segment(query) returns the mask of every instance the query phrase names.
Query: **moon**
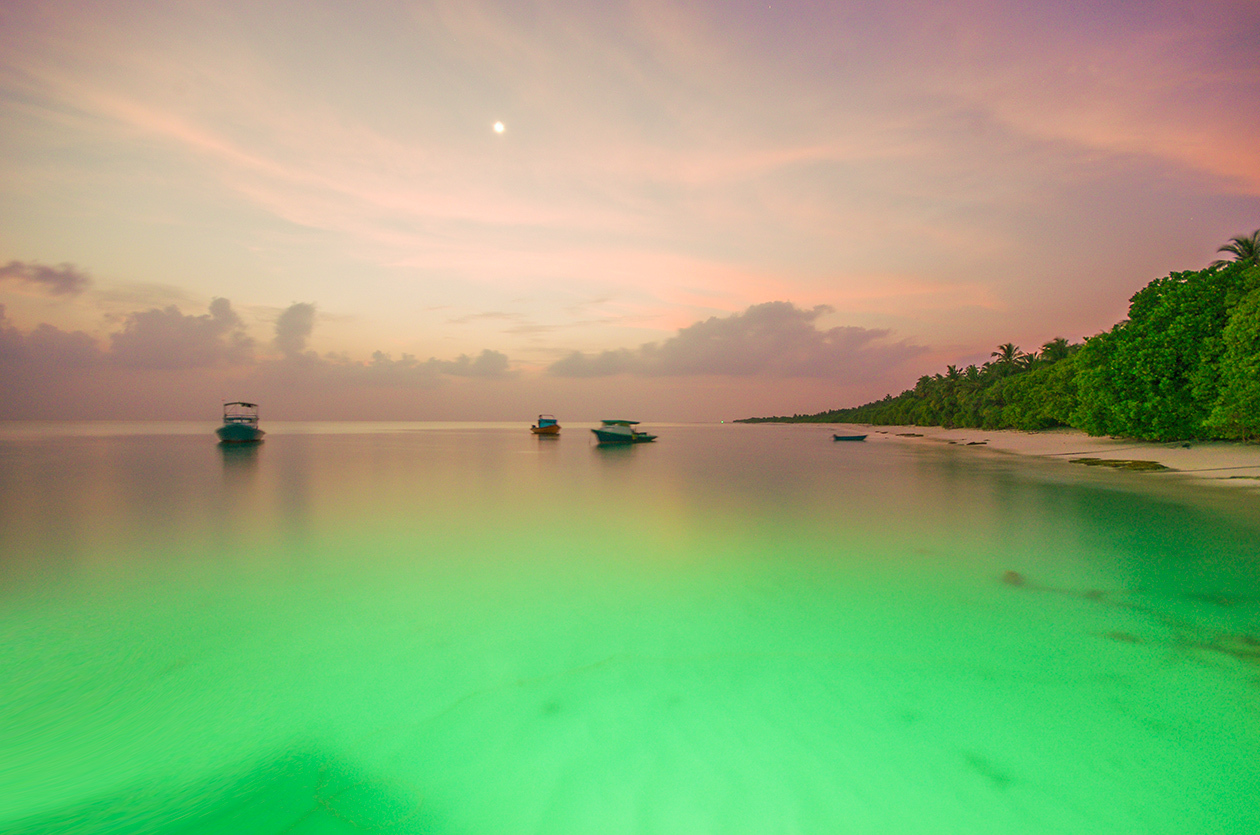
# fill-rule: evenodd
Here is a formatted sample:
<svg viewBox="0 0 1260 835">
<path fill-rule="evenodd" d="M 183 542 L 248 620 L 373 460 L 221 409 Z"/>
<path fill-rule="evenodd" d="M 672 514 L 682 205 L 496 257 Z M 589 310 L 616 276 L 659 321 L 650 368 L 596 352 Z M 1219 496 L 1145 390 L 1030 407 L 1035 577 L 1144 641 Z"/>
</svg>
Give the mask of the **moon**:
<svg viewBox="0 0 1260 835">
<path fill-rule="evenodd" d="M 493 129 L 496 133 L 500 134 L 504 133 L 505 129 L 505 125 L 500 121 L 496 121 L 493 126 Z"/>
</svg>

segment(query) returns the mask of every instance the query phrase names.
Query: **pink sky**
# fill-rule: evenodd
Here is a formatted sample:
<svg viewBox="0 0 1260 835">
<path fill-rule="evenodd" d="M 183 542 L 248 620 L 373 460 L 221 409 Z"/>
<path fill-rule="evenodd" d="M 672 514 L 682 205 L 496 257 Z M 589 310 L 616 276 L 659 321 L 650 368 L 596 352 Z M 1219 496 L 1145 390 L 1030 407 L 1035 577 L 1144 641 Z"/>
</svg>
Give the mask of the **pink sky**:
<svg viewBox="0 0 1260 835">
<path fill-rule="evenodd" d="M 983 359 L 1002 341 L 1033 348 L 1058 335 L 1077 341 L 1123 318 L 1129 296 L 1154 277 L 1207 265 L 1225 239 L 1260 227 L 1260 153 L 1256 146 L 1260 9 L 1255 3 L 600 3 L 62 2 L 11 0 L 0 7 L 0 376 L 7 396 L 0 417 L 214 418 L 221 398 L 260 400 L 273 418 L 522 419 L 547 411 L 575 421 L 618 415 L 654 420 L 708 420 L 849 406 L 909 387 L 919 375 Z"/>
</svg>

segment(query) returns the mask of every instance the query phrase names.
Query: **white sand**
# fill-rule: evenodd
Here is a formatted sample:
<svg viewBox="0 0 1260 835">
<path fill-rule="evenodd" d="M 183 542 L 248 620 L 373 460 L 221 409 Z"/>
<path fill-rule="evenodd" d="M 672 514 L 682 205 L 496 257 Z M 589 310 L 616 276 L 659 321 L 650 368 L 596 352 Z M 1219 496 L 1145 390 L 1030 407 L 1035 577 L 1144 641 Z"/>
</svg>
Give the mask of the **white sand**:
<svg viewBox="0 0 1260 835">
<path fill-rule="evenodd" d="M 976 444 L 974 448 L 1069 461 L 1080 458 L 1149 461 L 1157 462 L 1178 473 L 1224 486 L 1260 490 L 1260 444 L 1222 441 L 1158 443 L 1090 436 L 1076 429 L 1055 429 L 1038 432 L 1026 432 L 1010 430 L 948 429 L 937 427 L 863 425 L 860 430 L 869 433 L 869 439 L 886 439 L 915 443 L 948 443 L 958 445 Z"/>
</svg>

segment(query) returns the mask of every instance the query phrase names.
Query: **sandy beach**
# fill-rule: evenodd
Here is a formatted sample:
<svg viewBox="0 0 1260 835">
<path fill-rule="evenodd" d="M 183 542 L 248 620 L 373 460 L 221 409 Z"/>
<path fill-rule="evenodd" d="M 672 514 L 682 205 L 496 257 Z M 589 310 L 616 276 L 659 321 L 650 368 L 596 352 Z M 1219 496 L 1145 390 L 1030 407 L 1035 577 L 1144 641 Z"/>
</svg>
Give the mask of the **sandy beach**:
<svg viewBox="0 0 1260 835">
<path fill-rule="evenodd" d="M 911 443 L 942 443 L 975 447 L 989 451 L 1079 462 L 1090 459 L 1085 465 L 1114 468 L 1137 475 L 1182 475 L 1227 487 L 1260 491 L 1260 444 L 1220 441 L 1157 443 L 1105 437 L 1092 437 L 1078 430 L 1065 428 L 1034 432 L 1023 432 L 1010 430 L 948 429 L 940 427 L 862 425 L 859 431 L 866 431 L 871 439 L 885 439 Z"/>
</svg>

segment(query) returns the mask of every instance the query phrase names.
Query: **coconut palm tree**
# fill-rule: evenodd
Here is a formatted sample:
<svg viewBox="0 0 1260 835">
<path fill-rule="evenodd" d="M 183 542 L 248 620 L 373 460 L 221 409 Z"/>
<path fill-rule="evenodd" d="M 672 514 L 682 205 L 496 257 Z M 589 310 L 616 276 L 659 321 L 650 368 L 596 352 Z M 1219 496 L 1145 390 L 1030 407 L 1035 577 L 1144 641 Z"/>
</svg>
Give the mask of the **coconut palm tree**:
<svg viewBox="0 0 1260 835">
<path fill-rule="evenodd" d="M 996 359 L 998 365 L 1012 365 L 1021 355 L 1019 347 L 1009 343 L 1005 343 L 998 346 L 996 350 L 990 354 Z"/>
<path fill-rule="evenodd" d="M 1229 242 L 1218 248 L 1217 252 L 1229 252 L 1235 257 L 1231 260 L 1218 260 L 1212 263 L 1211 267 L 1221 267 L 1231 263 L 1242 262 L 1253 266 L 1260 265 L 1260 228 L 1249 235 L 1241 235 L 1232 237 Z"/>
<path fill-rule="evenodd" d="M 1069 355 L 1070 349 L 1068 341 L 1062 337 L 1057 337 L 1042 345 L 1041 357 L 1048 362 L 1055 362 L 1065 358 Z"/>
</svg>

